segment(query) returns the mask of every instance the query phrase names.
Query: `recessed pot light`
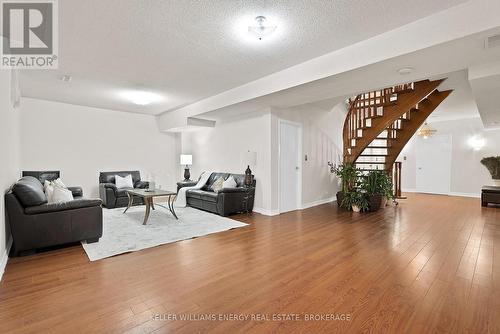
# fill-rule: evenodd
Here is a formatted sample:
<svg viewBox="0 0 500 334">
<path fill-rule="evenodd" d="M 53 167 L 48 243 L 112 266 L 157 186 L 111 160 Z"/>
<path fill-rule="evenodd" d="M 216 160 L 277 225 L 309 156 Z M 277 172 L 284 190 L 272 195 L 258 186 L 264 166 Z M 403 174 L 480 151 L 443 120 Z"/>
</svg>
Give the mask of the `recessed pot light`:
<svg viewBox="0 0 500 334">
<path fill-rule="evenodd" d="M 414 69 L 413 67 L 404 67 L 397 70 L 397 72 L 401 75 L 406 75 L 411 73 Z"/>
<path fill-rule="evenodd" d="M 72 78 L 72 76 L 68 75 L 62 75 L 60 78 L 61 81 L 66 82 L 71 82 Z"/>
</svg>

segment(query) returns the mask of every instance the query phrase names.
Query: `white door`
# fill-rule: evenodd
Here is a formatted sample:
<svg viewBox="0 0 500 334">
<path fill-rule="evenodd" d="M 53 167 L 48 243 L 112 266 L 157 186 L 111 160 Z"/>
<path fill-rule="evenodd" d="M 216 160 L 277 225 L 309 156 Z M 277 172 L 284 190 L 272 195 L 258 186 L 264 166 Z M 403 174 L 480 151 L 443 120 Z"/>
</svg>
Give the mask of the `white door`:
<svg viewBox="0 0 500 334">
<path fill-rule="evenodd" d="M 434 135 L 426 139 L 417 138 L 416 153 L 416 183 L 418 192 L 441 194 L 449 194 L 450 190 L 451 170 L 451 161 L 452 139 L 450 135 Z"/>
<path fill-rule="evenodd" d="M 280 120 L 279 139 L 279 208 L 280 213 L 300 209 L 301 193 L 301 130 L 300 125 L 286 121 Z"/>
</svg>

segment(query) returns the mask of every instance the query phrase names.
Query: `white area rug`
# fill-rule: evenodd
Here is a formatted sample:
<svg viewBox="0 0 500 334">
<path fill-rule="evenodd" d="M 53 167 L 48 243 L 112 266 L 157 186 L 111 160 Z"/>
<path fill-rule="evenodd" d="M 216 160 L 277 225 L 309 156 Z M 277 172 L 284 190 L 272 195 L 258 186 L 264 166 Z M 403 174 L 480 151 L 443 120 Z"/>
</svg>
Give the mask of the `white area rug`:
<svg viewBox="0 0 500 334">
<path fill-rule="evenodd" d="M 145 206 L 133 206 L 123 215 L 124 208 L 110 209 L 103 208 L 103 235 L 97 243 L 88 244 L 82 242 L 83 247 L 91 261 L 95 261 L 101 259 L 124 253 L 135 251 L 169 243 L 246 226 L 247 224 L 189 207 L 175 209 L 179 219 L 175 219 L 168 209 L 158 206 L 151 211 L 147 225 L 142 225 L 145 210 Z"/>
</svg>

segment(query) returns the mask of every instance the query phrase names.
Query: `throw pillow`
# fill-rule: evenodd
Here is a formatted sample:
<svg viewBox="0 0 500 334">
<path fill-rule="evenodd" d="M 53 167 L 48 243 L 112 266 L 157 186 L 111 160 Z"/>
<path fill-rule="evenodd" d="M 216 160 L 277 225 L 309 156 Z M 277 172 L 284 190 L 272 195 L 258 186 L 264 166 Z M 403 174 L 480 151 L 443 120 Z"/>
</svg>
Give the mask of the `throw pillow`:
<svg viewBox="0 0 500 334">
<path fill-rule="evenodd" d="M 223 182 L 223 188 L 236 188 L 237 186 L 236 180 L 235 182 L 233 175 L 232 177 L 231 175 L 228 179 Z"/>
<path fill-rule="evenodd" d="M 66 189 L 67 189 L 67 188 L 60 178 L 56 178 L 58 179 L 52 181 L 52 183 L 56 186 Z"/>
<path fill-rule="evenodd" d="M 212 190 L 217 193 L 222 189 L 223 189 L 223 185 L 224 179 L 221 177 L 219 177 L 212 185 Z"/>
<path fill-rule="evenodd" d="M 52 182 L 45 180 L 44 185 L 44 191 L 47 198 L 47 202 L 50 203 L 54 202 L 53 201 L 54 184 Z"/>
<path fill-rule="evenodd" d="M 115 184 L 118 189 L 127 188 L 133 188 L 133 184 L 132 177 L 129 173 L 129 175 L 122 177 L 118 175 L 115 175 Z"/>
<path fill-rule="evenodd" d="M 67 189 L 59 187 L 60 186 L 54 186 L 54 188 L 52 196 L 52 203 L 73 201 L 72 200 L 74 199 L 71 191 Z"/>
</svg>

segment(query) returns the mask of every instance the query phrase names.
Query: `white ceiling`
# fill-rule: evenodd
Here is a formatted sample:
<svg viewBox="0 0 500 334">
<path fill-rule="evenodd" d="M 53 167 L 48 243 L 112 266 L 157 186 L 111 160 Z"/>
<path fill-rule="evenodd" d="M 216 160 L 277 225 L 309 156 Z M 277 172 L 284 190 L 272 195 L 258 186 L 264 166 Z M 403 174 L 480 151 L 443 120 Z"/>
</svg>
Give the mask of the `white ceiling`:
<svg viewBox="0 0 500 334">
<path fill-rule="evenodd" d="M 379 0 L 334 1 L 330 0 L 256 0 L 250 1 L 216 0 L 194 1 L 84 0 L 65 0 L 59 2 L 59 71 L 24 71 L 21 75 L 21 87 L 23 96 L 117 110 L 154 114 L 175 109 L 310 59 L 393 29 L 461 3 L 466 0 L 421 0 L 417 1 Z M 256 15 L 265 15 L 278 25 L 278 31 L 268 40 L 249 39 L 246 29 Z M 130 89 L 145 90 L 162 94 L 165 100 L 146 107 L 136 106 L 119 96 L 122 91 Z M 64 74 L 70 74 L 74 79 L 68 84 L 57 79 Z"/>
<path fill-rule="evenodd" d="M 497 28 L 431 47 L 380 62 L 319 80 L 308 82 L 304 84 L 212 111 L 199 114 L 198 117 L 220 120 L 233 115 L 249 113 L 270 106 L 285 108 L 297 105 L 312 103 L 317 107 L 327 109 L 351 96 L 364 92 L 382 88 L 399 83 L 416 81 L 424 79 L 432 79 L 449 78 L 440 85 L 439 90 L 454 89 L 453 93 L 439 106 L 431 116 L 430 122 L 480 117 L 474 96 L 472 92 L 468 76 L 467 68 L 487 63 L 500 59 L 500 47 L 484 50 L 484 41 L 487 36 L 500 34 L 500 28 Z M 409 65 L 415 69 L 408 75 L 400 75 L 396 70 Z M 500 122 L 500 113 L 495 108 L 495 112 L 490 114 L 490 122 Z M 494 105 L 491 92 L 486 91 L 484 100 L 491 101 Z M 488 82 L 489 89 L 500 86 Z M 477 93 L 481 93 L 482 88 L 478 86 Z"/>
</svg>

